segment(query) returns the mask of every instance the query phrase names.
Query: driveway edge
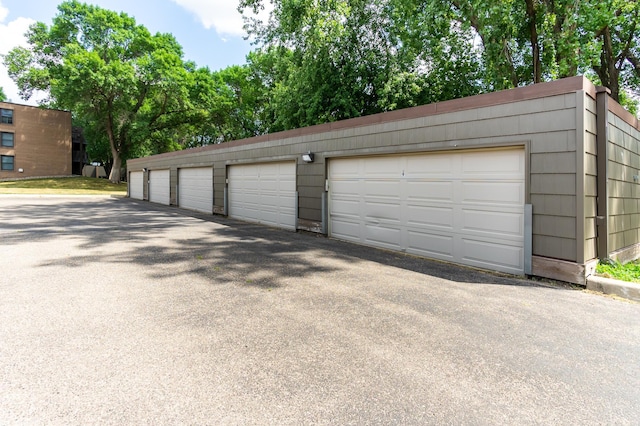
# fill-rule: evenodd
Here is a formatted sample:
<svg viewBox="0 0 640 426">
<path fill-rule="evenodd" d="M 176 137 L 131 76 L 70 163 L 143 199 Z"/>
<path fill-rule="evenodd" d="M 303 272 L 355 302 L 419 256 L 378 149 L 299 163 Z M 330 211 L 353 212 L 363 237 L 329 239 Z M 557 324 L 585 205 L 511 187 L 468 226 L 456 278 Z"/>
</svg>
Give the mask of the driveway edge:
<svg viewBox="0 0 640 426">
<path fill-rule="evenodd" d="M 587 278 L 587 282 L 586 289 L 607 294 L 611 294 L 631 300 L 640 302 L 640 284 L 633 284 L 618 280 L 592 275 Z"/>
</svg>

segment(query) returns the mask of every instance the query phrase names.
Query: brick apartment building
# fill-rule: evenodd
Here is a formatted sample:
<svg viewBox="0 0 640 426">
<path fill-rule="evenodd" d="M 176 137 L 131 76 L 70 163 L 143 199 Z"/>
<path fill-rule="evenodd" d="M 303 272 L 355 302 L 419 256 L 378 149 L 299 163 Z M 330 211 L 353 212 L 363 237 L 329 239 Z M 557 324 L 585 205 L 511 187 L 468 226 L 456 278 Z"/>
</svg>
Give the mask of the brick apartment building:
<svg viewBox="0 0 640 426">
<path fill-rule="evenodd" d="M 72 132 L 71 113 L 67 111 L 44 109 L 36 107 L 5 102 L 0 102 L 0 180 L 4 179 L 49 176 L 68 176 L 72 174 Z"/>
</svg>

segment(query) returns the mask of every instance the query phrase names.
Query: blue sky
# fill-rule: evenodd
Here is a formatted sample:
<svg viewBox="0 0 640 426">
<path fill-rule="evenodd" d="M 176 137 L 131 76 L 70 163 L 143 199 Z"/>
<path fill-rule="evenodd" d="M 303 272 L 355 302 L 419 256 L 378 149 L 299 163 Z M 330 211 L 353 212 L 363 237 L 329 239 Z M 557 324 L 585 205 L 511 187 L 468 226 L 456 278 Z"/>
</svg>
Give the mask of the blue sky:
<svg viewBox="0 0 640 426">
<path fill-rule="evenodd" d="M 236 11 L 238 0 L 89 0 L 85 3 L 94 4 L 106 9 L 125 12 L 136 19 L 137 23 L 145 26 L 152 32 L 172 33 L 183 47 L 185 59 L 194 61 L 200 66 L 207 66 L 214 71 L 231 65 L 245 63 L 245 56 L 252 48 L 248 40 L 244 40 L 241 15 Z M 62 1 L 40 0 L 0 0 L 0 54 L 4 54 L 17 45 L 24 44 L 23 34 L 31 23 L 39 21 L 50 25 L 54 16 L 57 12 L 57 5 Z M 8 97 L 12 102 L 33 104 L 35 100 L 28 102 L 21 100 L 17 93 L 17 89 L 7 75 L 4 66 L 0 65 L 0 83 Z"/>
</svg>

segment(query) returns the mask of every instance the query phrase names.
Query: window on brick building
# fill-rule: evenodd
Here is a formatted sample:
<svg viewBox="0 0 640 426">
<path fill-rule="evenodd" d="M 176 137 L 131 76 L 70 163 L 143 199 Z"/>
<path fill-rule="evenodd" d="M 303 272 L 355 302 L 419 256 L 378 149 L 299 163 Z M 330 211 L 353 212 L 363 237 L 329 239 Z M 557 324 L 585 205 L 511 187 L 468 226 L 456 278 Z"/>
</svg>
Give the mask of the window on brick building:
<svg viewBox="0 0 640 426">
<path fill-rule="evenodd" d="M 13 171 L 14 169 L 14 156 L 7 156 L 4 155 L 0 156 L 1 161 L 0 164 L 0 170 L 7 171 Z"/>
<path fill-rule="evenodd" d="M 5 132 L 1 132 L 1 146 L 4 147 L 14 147 L 14 135 L 13 133 Z"/>
<path fill-rule="evenodd" d="M 13 110 L 9 109 L 0 109 L 0 123 L 9 124 L 13 124 Z"/>
</svg>

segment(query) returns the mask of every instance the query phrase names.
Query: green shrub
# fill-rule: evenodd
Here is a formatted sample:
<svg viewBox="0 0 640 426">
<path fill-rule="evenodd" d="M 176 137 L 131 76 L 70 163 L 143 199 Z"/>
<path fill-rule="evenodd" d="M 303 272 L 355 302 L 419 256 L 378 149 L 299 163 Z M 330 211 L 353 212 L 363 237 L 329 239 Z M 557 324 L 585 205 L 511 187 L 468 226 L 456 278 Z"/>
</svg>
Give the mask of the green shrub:
<svg viewBox="0 0 640 426">
<path fill-rule="evenodd" d="M 603 262 L 599 263 L 596 270 L 597 274 L 606 277 L 629 282 L 635 282 L 640 283 L 640 263 L 637 261 L 622 264 L 616 261 L 610 261 L 608 262 Z"/>
</svg>

